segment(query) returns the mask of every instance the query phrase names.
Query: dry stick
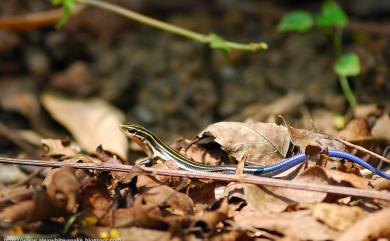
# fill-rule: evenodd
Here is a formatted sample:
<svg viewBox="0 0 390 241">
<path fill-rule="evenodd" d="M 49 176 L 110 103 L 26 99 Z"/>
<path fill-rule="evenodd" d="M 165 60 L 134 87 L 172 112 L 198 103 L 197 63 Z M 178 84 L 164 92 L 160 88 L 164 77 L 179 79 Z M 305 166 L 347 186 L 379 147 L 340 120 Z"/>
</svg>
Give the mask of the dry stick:
<svg viewBox="0 0 390 241">
<path fill-rule="evenodd" d="M 68 166 L 79 169 L 88 169 L 108 171 L 131 172 L 151 176 L 157 175 L 181 177 L 185 177 L 216 180 L 228 182 L 240 182 L 261 185 L 265 185 L 286 188 L 298 189 L 303 190 L 319 192 L 323 192 L 353 196 L 382 199 L 383 200 L 390 200 L 390 193 L 373 190 L 334 186 L 321 184 L 305 183 L 270 178 L 247 175 L 232 175 L 216 173 L 202 172 L 193 172 L 169 169 L 143 168 L 126 165 L 101 164 L 87 163 L 66 163 L 37 160 L 19 159 L 0 157 L 0 163 L 4 163 L 24 165 L 51 167 L 59 167 Z"/>
</svg>

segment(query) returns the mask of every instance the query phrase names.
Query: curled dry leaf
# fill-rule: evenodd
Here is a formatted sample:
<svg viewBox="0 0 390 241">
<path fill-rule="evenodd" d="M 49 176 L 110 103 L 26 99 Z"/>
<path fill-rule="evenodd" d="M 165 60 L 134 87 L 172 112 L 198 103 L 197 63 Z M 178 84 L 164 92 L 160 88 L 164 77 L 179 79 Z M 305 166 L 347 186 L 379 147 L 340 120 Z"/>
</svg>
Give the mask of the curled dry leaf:
<svg viewBox="0 0 390 241">
<path fill-rule="evenodd" d="M 361 219 L 344 232 L 341 236 L 336 239 L 336 241 L 359 241 L 372 240 L 380 238 L 388 238 L 390 235 L 390 208 L 386 208 L 376 212 L 366 216 L 366 217 Z"/>
<path fill-rule="evenodd" d="M 78 196 L 81 191 L 79 181 L 75 174 L 75 170 L 69 166 L 65 166 L 58 169 L 52 170 L 52 177 L 49 179 L 52 181 L 46 184 L 48 196 L 56 206 L 60 207 L 67 210 L 69 212 L 74 212 L 77 207 L 77 200 Z"/>
<path fill-rule="evenodd" d="M 226 156 L 226 153 L 219 149 L 213 148 L 209 148 L 194 143 L 189 146 L 187 144 L 179 146 L 179 145 L 178 141 L 175 141 L 172 146 L 176 149 L 179 149 L 181 154 L 182 154 L 198 162 L 203 163 L 209 165 L 221 165 L 221 161 L 224 155 Z"/>
<path fill-rule="evenodd" d="M 228 122 L 220 122 L 210 125 L 198 135 L 200 138 L 210 136 L 215 137 L 214 141 L 221 145 L 223 149 L 237 160 L 240 161 L 245 157 L 248 162 L 264 164 L 270 164 L 278 161 L 286 156 L 290 142 L 290 137 L 286 128 L 282 126 L 279 126 L 273 123 L 250 123 Z"/>
<path fill-rule="evenodd" d="M 358 207 L 350 206 L 343 206 L 335 204 L 325 203 L 321 203 L 315 205 L 312 209 L 312 215 L 318 220 L 326 224 L 330 227 L 336 230 L 342 231 L 348 228 L 358 220 L 362 218 L 366 215 L 366 212 L 362 209 Z"/>
<path fill-rule="evenodd" d="M 371 131 L 372 135 L 377 138 L 382 138 L 387 140 L 390 141 L 390 118 L 388 113 L 385 113 L 384 115 L 377 119 L 377 120 Z"/>
<path fill-rule="evenodd" d="M 337 237 L 338 233 L 315 219 L 307 209 L 302 211 L 290 212 L 286 212 L 278 214 L 268 214 L 255 212 L 251 211 L 247 212 L 241 212 L 234 217 L 235 222 L 241 229 L 251 229 L 255 228 L 263 230 L 263 231 L 276 232 L 291 238 L 301 240 L 331 240 Z"/>
<path fill-rule="evenodd" d="M 124 116 L 120 111 L 101 99 L 72 100 L 59 97 L 49 93 L 46 93 L 41 96 L 42 103 L 52 116 L 60 123 L 69 130 L 80 145 L 87 151 L 93 153 L 100 144 L 105 149 L 120 156 L 122 159 L 126 159 L 127 151 L 127 139 L 119 130 L 118 126 L 124 122 Z"/>
<path fill-rule="evenodd" d="M 79 153 L 81 151 L 79 147 L 75 145 L 73 145 L 68 141 L 63 140 L 59 139 L 42 139 L 41 142 L 44 150 L 44 154 L 48 156 L 59 156 L 72 157 Z"/>
</svg>

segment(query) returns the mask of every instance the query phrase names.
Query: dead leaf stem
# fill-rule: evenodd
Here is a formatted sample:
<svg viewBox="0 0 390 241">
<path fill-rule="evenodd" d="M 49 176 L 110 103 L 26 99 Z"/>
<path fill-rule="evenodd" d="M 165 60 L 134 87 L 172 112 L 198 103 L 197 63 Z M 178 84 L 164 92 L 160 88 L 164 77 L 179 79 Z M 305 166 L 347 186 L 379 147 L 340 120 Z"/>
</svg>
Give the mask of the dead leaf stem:
<svg viewBox="0 0 390 241">
<path fill-rule="evenodd" d="M 59 167 L 68 166 L 79 169 L 87 169 L 107 171 L 133 172 L 150 176 L 158 175 L 195 178 L 216 180 L 228 182 L 237 182 L 250 183 L 260 185 L 274 186 L 278 187 L 329 193 L 371 198 L 374 198 L 384 200 L 390 200 L 390 194 L 389 192 L 336 186 L 320 184 L 306 183 L 297 182 L 285 180 L 247 175 L 232 175 L 216 173 L 202 172 L 194 172 L 178 170 L 149 168 L 149 167 L 142 168 L 129 165 L 115 164 L 74 163 L 66 163 L 40 160 L 20 159 L 0 157 L 0 163 L 50 167 Z"/>
</svg>

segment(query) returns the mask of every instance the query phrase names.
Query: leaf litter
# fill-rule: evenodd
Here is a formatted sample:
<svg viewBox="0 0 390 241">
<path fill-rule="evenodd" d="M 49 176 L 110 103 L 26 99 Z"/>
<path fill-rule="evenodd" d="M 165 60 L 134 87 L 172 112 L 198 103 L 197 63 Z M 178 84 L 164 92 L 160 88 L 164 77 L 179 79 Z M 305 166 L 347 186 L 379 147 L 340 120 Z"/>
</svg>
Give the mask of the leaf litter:
<svg viewBox="0 0 390 241">
<path fill-rule="evenodd" d="M 237 240 L 241 239 L 250 240 L 261 238 L 268 240 L 366 240 L 370 238 L 386 237 L 390 223 L 388 212 L 389 202 L 327 193 L 231 182 L 227 184 L 209 180 L 199 180 L 188 178 L 155 176 L 151 177 L 142 174 L 111 171 L 77 170 L 66 166 L 58 169 L 48 169 L 43 180 L 36 176 L 34 186 L 17 187 L 10 187 L 2 196 L 0 220 L 11 225 L 19 225 L 25 232 L 38 230 L 28 229 L 29 225 L 47 221 L 59 225 L 65 225 L 69 217 L 80 214 L 72 227 L 71 236 L 84 235 L 92 237 L 119 238 L 123 240 L 175 240 L 222 239 Z M 300 152 L 313 152 L 313 157 L 319 153 L 307 150 L 314 146 L 323 149 L 346 149 L 344 145 L 327 135 L 305 130 L 268 123 L 220 122 L 208 126 L 192 140 L 179 139 L 172 146 L 195 161 L 214 165 L 235 164 L 244 161 L 249 165 L 265 165 L 274 163 Z M 82 101 L 71 101 L 46 93 L 42 98 L 44 105 L 58 122 L 62 124 L 74 137 L 75 142 L 57 139 L 42 139 L 42 150 L 44 155 L 54 161 L 68 163 L 80 162 L 102 164 L 121 164 L 126 160 L 127 148 L 122 136 L 117 139 L 117 124 L 123 122 L 123 114 L 100 100 Z M 278 177 L 303 183 L 336 185 L 365 189 L 377 188 L 373 183 L 384 178 L 372 179 L 368 176 L 363 176 L 353 164 L 348 168 L 338 160 L 321 155 Z M 354 124 L 353 128 L 347 126 L 339 135 L 349 139 L 371 135 L 369 131 L 361 131 L 367 126 Z M 83 123 L 99 123 L 100 113 L 110 113 L 114 116 L 104 124 L 83 126 Z M 169 161 L 152 164 L 157 168 L 176 169 L 175 164 Z M 52 101 L 63 107 L 61 113 L 53 108 Z M 116 142 L 107 145 L 112 139 Z"/>
</svg>

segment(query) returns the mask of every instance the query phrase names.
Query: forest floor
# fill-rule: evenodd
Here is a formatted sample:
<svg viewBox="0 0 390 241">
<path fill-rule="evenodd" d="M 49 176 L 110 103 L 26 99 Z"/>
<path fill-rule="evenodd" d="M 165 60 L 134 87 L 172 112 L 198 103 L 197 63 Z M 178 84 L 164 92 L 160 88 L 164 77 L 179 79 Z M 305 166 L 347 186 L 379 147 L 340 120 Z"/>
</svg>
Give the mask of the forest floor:
<svg viewBox="0 0 390 241">
<path fill-rule="evenodd" d="M 266 50 L 255 52 L 232 50 L 228 56 L 201 44 L 135 22 L 102 9 L 90 7 L 80 8 L 60 30 L 53 27 L 63 12 L 46 1 L 0 1 L 0 162 L 20 163 L 24 160 L 42 160 L 41 166 L 0 164 L 0 220 L 2 237 L 24 238 L 87 237 L 129 240 L 301 240 L 364 240 L 390 237 L 390 181 L 373 173 L 350 161 L 331 157 L 334 149 L 350 153 L 389 174 L 390 140 L 390 24 L 388 4 L 339 1 L 350 19 L 343 33 L 343 51 L 356 53 L 360 59 L 360 76 L 348 78 L 359 104 L 352 109 L 343 93 L 333 67 L 336 57 L 332 40 L 325 32 L 318 29 L 305 33 L 282 33 L 276 30 L 279 20 L 291 10 L 319 11 L 321 4 L 304 1 L 171 1 L 109 1 L 150 16 L 200 33 L 216 32 L 226 39 L 244 43 L 263 41 L 270 47 Z M 138 131 L 149 130 L 172 148 L 167 150 L 187 156 L 195 162 L 213 166 L 238 165 L 236 173 L 231 175 L 209 173 L 181 172 L 172 160 L 160 160 L 150 168 L 132 166 L 141 158 L 159 151 L 149 149 L 135 137 L 120 131 L 119 124 L 138 123 L 146 128 L 137 127 Z M 308 156 L 304 163 L 279 174 L 274 178 L 255 178 L 244 173 L 243 165 L 271 165 L 302 153 Z M 41 21 L 31 18 L 32 13 Z"/>
</svg>

